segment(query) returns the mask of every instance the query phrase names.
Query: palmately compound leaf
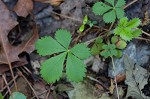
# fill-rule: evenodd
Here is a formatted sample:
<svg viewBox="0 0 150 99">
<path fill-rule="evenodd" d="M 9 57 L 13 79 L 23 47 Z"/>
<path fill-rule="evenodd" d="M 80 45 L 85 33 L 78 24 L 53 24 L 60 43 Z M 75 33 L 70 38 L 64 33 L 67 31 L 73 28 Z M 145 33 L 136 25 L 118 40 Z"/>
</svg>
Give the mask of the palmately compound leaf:
<svg viewBox="0 0 150 99">
<path fill-rule="evenodd" d="M 51 37 L 50 36 L 46 36 L 44 37 L 43 37 L 36 42 L 35 47 L 37 50 L 37 52 L 40 53 L 38 54 L 43 56 L 50 55 L 56 53 L 65 51 L 66 49 L 62 46 L 55 40 Z"/>
<path fill-rule="evenodd" d="M 40 70 L 41 75 L 45 81 L 49 82 L 47 83 L 55 82 L 57 80 L 58 81 L 62 75 L 64 61 L 67 53 L 65 52 L 61 54 L 51 58 L 42 63 L 41 72 Z"/>
<path fill-rule="evenodd" d="M 72 81 L 78 82 L 83 80 L 83 77 L 85 77 L 86 67 L 86 65 L 82 62 L 84 61 L 82 61 L 72 54 L 70 53 L 68 53 L 68 56 L 66 64 L 66 73 L 68 78 Z"/>
<path fill-rule="evenodd" d="M 9 99 L 26 99 L 26 96 L 23 94 L 19 92 L 13 92 L 11 96 L 10 95 Z"/>
<path fill-rule="evenodd" d="M 140 29 L 136 29 L 138 28 L 136 27 L 140 25 L 140 20 L 137 18 L 135 18 L 131 20 L 128 22 L 128 20 L 125 16 L 124 18 L 121 18 L 119 24 L 118 25 L 114 30 L 115 35 L 119 35 L 123 40 L 128 41 L 132 40 L 134 38 L 139 36 L 142 32 Z"/>
<path fill-rule="evenodd" d="M 58 30 L 57 30 L 55 35 L 55 39 L 63 46 L 64 46 L 67 50 L 71 41 L 71 35 L 69 31 L 62 29 Z"/>
<path fill-rule="evenodd" d="M 80 44 L 75 45 L 71 50 L 70 49 L 71 53 L 72 53 L 80 59 L 85 59 L 89 57 L 91 55 L 89 50 L 91 49 L 87 48 L 88 47 L 84 44 L 82 43 Z"/>
<path fill-rule="evenodd" d="M 110 44 L 106 45 L 102 45 L 104 46 L 102 48 L 105 50 L 100 53 L 100 54 L 106 58 L 114 56 L 117 56 L 117 52 L 116 47 L 114 44 Z"/>
<path fill-rule="evenodd" d="M 97 15 L 101 15 L 108 11 L 109 10 L 113 8 L 101 2 L 97 2 L 97 4 L 96 2 L 92 8 L 93 12 Z"/>
<path fill-rule="evenodd" d="M 59 80 L 62 75 L 64 64 L 65 60 L 67 60 L 67 62 L 66 71 L 67 75 L 70 80 L 78 82 L 79 81 L 83 80 L 83 77 L 85 77 L 86 67 L 85 69 L 85 64 L 83 63 L 83 59 L 85 59 L 89 57 L 91 55 L 89 49 L 86 45 L 82 43 L 80 44 L 75 45 L 72 49 L 68 49 L 71 41 L 71 33 L 66 30 L 59 30 L 56 32 L 55 39 L 51 38 L 53 37 L 47 37 L 47 36 L 40 39 L 36 42 L 36 46 L 37 52 L 41 55 L 50 55 L 55 53 L 59 54 L 58 55 L 51 58 L 50 58 L 42 63 L 41 70 L 40 72 L 43 79 L 49 83 L 53 83 Z M 74 75 L 76 74 L 77 76 Z M 67 59 L 66 58 L 67 56 Z"/>
<path fill-rule="evenodd" d="M 125 1 L 123 0 L 118 0 L 115 6 L 114 1 L 115 0 L 104 0 L 111 5 L 111 6 L 104 4 L 106 3 L 100 2 L 95 3 L 93 7 L 92 6 L 93 12 L 97 15 L 103 15 L 104 13 L 103 19 L 106 23 L 113 22 L 115 22 L 116 17 L 119 19 L 123 17 L 124 15 L 124 11 L 123 7 L 125 3 Z"/>
</svg>

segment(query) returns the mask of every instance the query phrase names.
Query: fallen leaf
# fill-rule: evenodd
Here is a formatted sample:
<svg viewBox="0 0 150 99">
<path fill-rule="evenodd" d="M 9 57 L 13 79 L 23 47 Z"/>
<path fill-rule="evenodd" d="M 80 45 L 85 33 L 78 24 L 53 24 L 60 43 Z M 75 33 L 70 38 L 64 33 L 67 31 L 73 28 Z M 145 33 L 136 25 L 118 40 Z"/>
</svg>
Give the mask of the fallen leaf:
<svg viewBox="0 0 150 99">
<path fill-rule="evenodd" d="M 116 75 L 116 79 L 117 83 L 124 81 L 125 81 L 126 77 L 126 74 L 125 73 L 121 73 L 121 74 Z"/>
<path fill-rule="evenodd" d="M 17 15 L 20 16 L 25 17 L 32 11 L 33 7 L 33 1 L 31 0 L 18 0 L 18 1 L 14 8 L 13 8 Z"/>
<path fill-rule="evenodd" d="M 35 1 L 45 3 L 50 3 L 52 5 L 57 6 L 61 4 L 64 0 L 33 0 Z"/>
<path fill-rule="evenodd" d="M 13 62 L 20 61 L 19 57 L 17 56 L 21 53 L 25 51 L 25 52 L 30 53 L 34 50 L 34 44 L 35 42 L 38 38 L 38 33 L 37 26 L 34 26 L 33 29 L 31 37 L 30 37 L 25 41 L 17 46 L 12 46 L 8 40 L 8 37 L 7 37 L 10 30 L 14 28 L 18 23 L 18 22 L 14 20 L 11 16 L 11 14 L 9 10 L 7 8 L 1 0 L 0 3 L 0 10 L 1 8 L 0 13 L 0 43 L 1 47 L 0 52 L 0 64 L 9 64 Z"/>
<path fill-rule="evenodd" d="M 128 86 L 127 94 L 126 97 L 131 97 L 135 99 L 149 99 L 149 97 L 145 96 L 141 91 L 141 89 L 143 89 L 145 84 L 147 84 L 148 77 L 149 77 L 147 73 L 147 70 L 146 70 L 140 66 L 138 65 L 134 65 L 134 61 L 132 60 L 127 56 L 124 58 L 124 61 L 126 69 L 126 78 L 125 82 Z"/>
</svg>

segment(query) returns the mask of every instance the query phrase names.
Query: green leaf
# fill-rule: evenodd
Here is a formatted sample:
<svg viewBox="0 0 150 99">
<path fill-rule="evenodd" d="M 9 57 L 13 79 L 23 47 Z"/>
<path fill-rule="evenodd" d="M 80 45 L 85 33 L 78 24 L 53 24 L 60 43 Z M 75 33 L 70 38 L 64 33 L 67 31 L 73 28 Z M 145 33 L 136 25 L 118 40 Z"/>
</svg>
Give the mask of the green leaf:
<svg viewBox="0 0 150 99">
<path fill-rule="evenodd" d="M 84 44 L 82 43 L 80 44 L 75 45 L 71 50 L 70 49 L 71 53 L 72 53 L 80 59 L 85 59 L 89 57 L 90 55 L 91 57 L 90 51 L 89 50 L 91 49 L 87 48 L 88 47 Z"/>
<path fill-rule="evenodd" d="M 141 30 L 140 29 L 136 29 L 136 27 L 140 24 L 140 20 L 137 18 L 135 18 L 128 22 L 128 19 L 126 17 L 122 17 L 124 18 L 121 18 L 119 23 L 117 27 L 114 29 L 114 33 L 115 35 L 119 35 L 123 40 L 128 41 L 129 41 L 138 36 L 141 34 Z"/>
<path fill-rule="evenodd" d="M 115 48 L 117 47 L 113 44 L 109 44 L 107 45 L 103 45 L 103 47 L 101 47 L 105 50 L 100 53 L 100 54 L 106 58 L 114 56 L 118 55 L 117 54 L 117 50 Z"/>
<path fill-rule="evenodd" d="M 122 18 L 124 15 L 124 10 L 121 8 L 115 8 L 116 14 L 118 19 Z"/>
<path fill-rule="evenodd" d="M 97 15 L 101 15 L 108 11 L 109 10 L 113 8 L 101 2 L 97 2 L 97 4 L 96 2 L 92 8 L 93 12 Z"/>
<path fill-rule="evenodd" d="M 79 81 L 83 79 L 86 70 L 82 60 L 79 59 L 85 59 L 89 57 L 90 56 L 90 52 L 86 45 L 82 43 L 80 44 L 75 45 L 72 49 L 68 49 L 71 39 L 71 37 L 70 32 L 69 32 L 66 30 L 58 30 L 56 33 L 55 38 L 56 40 L 50 37 L 47 37 L 47 36 L 40 39 L 36 42 L 36 48 L 40 55 L 47 55 L 57 53 L 58 55 L 51 58 L 42 63 L 41 70 L 40 72 L 43 79 L 49 83 L 53 83 L 59 80 L 62 75 L 64 64 L 65 58 L 66 60 L 66 55 L 69 54 L 69 56 L 67 58 L 68 62 L 72 61 L 72 58 L 74 60 L 73 64 L 69 63 L 66 64 L 72 64 L 70 68 L 69 65 L 66 67 L 71 69 L 68 69 L 67 73 L 68 78 L 75 81 Z M 76 72 L 81 72 L 78 78 L 72 78 Z M 78 65 L 79 65 L 79 67 L 75 67 Z M 68 73 L 71 71 L 73 73 Z M 69 59 L 70 57 L 71 59 Z M 72 69 L 73 67 L 73 71 Z"/>
<path fill-rule="evenodd" d="M 139 37 L 142 33 L 142 30 L 138 29 L 137 29 L 132 32 L 133 38 Z"/>
<path fill-rule="evenodd" d="M 119 49 L 124 49 L 127 45 L 127 43 L 123 40 L 121 40 L 116 43 L 116 47 Z"/>
<path fill-rule="evenodd" d="M 114 36 L 111 38 L 111 41 L 114 45 L 117 41 L 118 43 L 119 37 L 118 36 Z"/>
<path fill-rule="evenodd" d="M 118 50 L 117 49 L 117 53 L 116 57 L 118 58 L 122 57 L 122 51 Z"/>
<path fill-rule="evenodd" d="M 3 96 L 0 92 L 0 99 L 3 99 Z"/>
<path fill-rule="evenodd" d="M 82 62 L 84 61 L 82 61 L 70 53 L 68 53 L 68 56 L 66 64 L 66 73 L 68 78 L 72 81 L 78 82 L 83 80 L 83 77 L 85 77 L 86 67 L 85 69 L 86 65 Z"/>
<path fill-rule="evenodd" d="M 87 24 L 88 20 L 88 16 L 86 15 L 84 18 L 83 23 L 84 25 Z"/>
<path fill-rule="evenodd" d="M 118 0 L 115 6 L 116 7 L 123 7 L 125 4 L 125 0 Z"/>
<path fill-rule="evenodd" d="M 42 63 L 41 72 L 40 70 L 41 75 L 45 81 L 49 82 L 47 83 L 52 83 L 56 81 L 57 80 L 58 81 L 62 75 L 64 61 L 67 53 L 65 52 L 61 54 L 51 58 Z"/>
<path fill-rule="evenodd" d="M 104 0 L 109 3 L 113 6 L 114 6 L 114 0 Z"/>
<path fill-rule="evenodd" d="M 127 25 L 127 27 L 131 28 L 135 28 L 140 25 L 140 19 L 138 18 L 133 18 L 135 19 L 130 20 Z"/>
<path fill-rule="evenodd" d="M 26 96 L 23 94 L 19 92 L 14 92 L 13 91 L 12 96 L 9 97 L 9 99 L 26 99 Z"/>
<path fill-rule="evenodd" d="M 114 6 L 114 0 L 104 0 L 107 2 L 113 6 L 114 7 L 111 7 L 107 5 L 102 2 L 99 2 L 95 3 L 93 7 L 92 6 L 93 12 L 97 15 L 103 15 L 104 13 L 103 19 L 106 23 L 113 22 L 115 22 L 116 17 L 119 19 L 123 17 L 124 15 L 123 4 L 124 6 L 125 2 L 124 0 L 118 0 L 116 6 Z"/>
<path fill-rule="evenodd" d="M 102 46 L 105 45 L 101 42 L 103 42 L 102 38 L 97 38 L 94 44 L 91 49 L 91 52 L 93 55 L 100 54 L 101 49 L 102 51 Z"/>
<path fill-rule="evenodd" d="M 121 18 L 119 23 L 118 26 L 122 27 L 126 27 L 128 22 L 128 18 L 126 17 L 122 17 L 124 18 Z"/>
<path fill-rule="evenodd" d="M 83 25 L 80 26 L 79 31 L 82 32 L 84 31 L 85 27 L 84 23 Z"/>
<path fill-rule="evenodd" d="M 40 55 L 45 56 L 46 55 L 50 55 L 56 53 L 65 51 L 66 49 L 63 47 L 55 40 L 51 37 L 50 36 L 47 36 L 43 37 L 36 42 L 35 46 L 37 50 L 37 51 L 39 54 Z"/>
<path fill-rule="evenodd" d="M 64 46 L 67 50 L 71 41 L 71 35 L 69 31 L 62 29 L 58 30 L 57 30 L 55 35 L 55 39 L 63 46 Z"/>
<path fill-rule="evenodd" d="M 113 22 L 114 22 L 116 18 L 115 12 L 116 11 L 113 10 L 109 11 L 109 12 L 104 14 L 103 19 L 106 23 Z"/>
</svg>

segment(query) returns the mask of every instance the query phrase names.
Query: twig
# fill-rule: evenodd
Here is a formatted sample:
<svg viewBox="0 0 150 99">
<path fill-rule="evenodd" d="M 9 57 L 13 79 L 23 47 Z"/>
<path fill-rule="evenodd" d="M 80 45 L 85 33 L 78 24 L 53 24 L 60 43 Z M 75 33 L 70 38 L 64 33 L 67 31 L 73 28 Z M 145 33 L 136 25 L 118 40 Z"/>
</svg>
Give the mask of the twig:
<svg viewBox="0 0 150 99">
<path fill-rule="evenodd" d="M 116 78 L 115 73 L 115 67 L 113 57 L 111 57 L 113 68 L 114 74 L 114 78 L 116 90 L 117 94 L 117 98 L 120 99 L 119 96 L 118 87 Z"/>
<path fill-rule="evenodd" d="M 87 76 L 88 79 L 89 77 L 89 79 L 94 81 L 98 83 L 103 86 L 106 90 L 109 90 L 103 83 L 94 78 L 90 76 Z"/>
<path fill-rule="evenodd" d="M 150 37 L 150 34 L 142 30 L 142 33 Z"/>
<path fill-rule="evenodd" d="M 144 40 L 150 42 L 150 40 L 145 38 L 139 37 L 138 37 L 134 39 Z"/>
<path fill-rule="evenodd" d="M 17 91 L 17 85 L 15 79 L 14 73 L 13 72 L 11 63 L 8 57 L 9 57 L 7 51 L 6 50 L 6 46 L 4 44 L 4 39 L 3 41 L 4 37 L 3 39 L 2 35 L 0 35 L 2 40 L 2 46 L 4 50 L 5 55 L 9 66 L 10 70 L 14 83 L 16 91 Z"/>
<path fill-rule="evenodd" d="M 49 95 L 51 90 L 49 89 L 45 99 L 48 99 Z"/>
<path fill-rule="evenodd" d="M 22 73 L 18 68 L 17 70 L 19 75 L 23 77 L 25 81 L 26 81 L 32 90 L 37 99 L 39 99 L 37 94 L 36 93 L 34 89 L 30 83 Z"/>
<path fill-rule="evenodd" d="M 123 9 L 125 9 L 134 3 L 138 1 L 139 0 L 134 0 L 132 1 L 123 7 Z"/>
<path fill-rule="evenodd" d="M 5 85 L 0 91 L 1 92 L 5 89 L 7 88 L 7 85 Z M 8 83 L 8 86 L 13 82 L 13 79 Z M 16 75 L 15 78 L 16 80 L 18 77 L 18 75 Z"/>
<path fill-rule="evenodd" d="M 8 84 L 6 79 L 4 75 L 2 75 L 2 76 L 7 88 L 10 95 L 12 94 L 10 88 L 9 89 L 9 84 Z"/>
</svg>

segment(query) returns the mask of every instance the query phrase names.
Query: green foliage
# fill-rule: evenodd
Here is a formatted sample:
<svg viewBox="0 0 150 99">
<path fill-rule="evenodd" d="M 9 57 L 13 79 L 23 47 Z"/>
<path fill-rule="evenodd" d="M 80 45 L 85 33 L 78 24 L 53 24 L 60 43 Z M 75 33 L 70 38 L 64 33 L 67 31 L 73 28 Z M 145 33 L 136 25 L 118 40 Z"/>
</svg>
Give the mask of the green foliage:
<svg viewBox="0 0 150 99">
<path fill-rule="evenodd" d="M 92 26 L 98 22 L 89 20 L 87 15 L 86 15 L 83 20 L 83 24 L 80 26 L 79 31 L 82 32 L 85 30 L 85 25 L 89 25 L 91 27 L 89 28 L 94 27 Z"/>
<path fill-rule="evenodd" d="M 94 55 L 100 54 L 100 53 L 102 49 L 103 44 L 104 46 L 103 39 L 102 38 L 97 38 L 91 49 L 91 53 Z"/>
<path fill-rule="evenodd" d="M 116 47 L 114 44 L 109 44 L 107 45 L 103 45 L 102 48 L 104 49 L 101 53 L 101 55 L 105 57 L 106 58 L 114 56 L 117 56 L 117 52 Z"/>
<path fill-rule="evenodd" d="M 12 96 L 9 97 L 9 99 L 26 99 L 26 96 L 23 94 L 19 92 L 14 92 L 13 91 Z"/>
<path fill-rule="evenodd" d="M 49 36 L 43 37 L 36 42 L 35 46 L 37 50 L 37 52 L 41 55 L 46 56 L 44 55 L 49 55 L 53 54 L 58 53 L 58 55 L 51 58 L 42 63 L 41 71 L 40 72 L 43 79 L 49 83 L 51 83 L 59 80 L 62 75 L 63 68 L 65 60 L 67 60 L 66 63 L 66 74 L 69 80 L 70 79 L 72 81 L 78 82 L 83 80 L 83 77 L 85 77 L 86 67 L 82 60 L 83 60 L 89 57 L 90 56 L 90 52 L 86 45 L 82 43 L 75 45 L 72 49 L 68 49 L 71 41 L 71 33 L 66 30 L 61 30 L 63 29 L 56 31 L 55 38 L 55 39 Z"/>
<path fill-rule="evenodd" d="M 117 48 L 120 49 L 124 49 L 127 45 L 127 43 L 123 40 L 117 36 L 113 36 L 111 39 L 111 42 L 116 45 Z"/>
<path fill-rule="evenodd" d="M 3 99 L 3 96 L 0 92 L 0 99 Z"/>
<path fill-rule="evenodd" d="M 128 41 L 132 40 L 132 39 L 137 37 L 141 35 L 140 34 L 143 32 L 139 29 L 136 29 L 138 25 L 139 27 L 140 23 L 140 19 L 139 18 L 135 18 L 131 20 L 128 22 L 128 18 L 124 17 L 122 18 L 121 18 L 118 25 L 115 29 L 114 31 L 115 35 L 119 35 L 123 40 Z"/>
<path fill-rule="evenodd" d="M 108 5 L 102 2 L 99 2 L 95 3 L 93 7 L 92 8 L 93 12 L 97 15 L 103 15 L 103 19 L 106 23 L 115 22 L 115 19 L 118 18 L 119 19 L 123 17 L 124 16 L 124 12 L 123 7 L 125 4 L 125 0 L 118 0 L 115 6 L 114 1 L 115 0 L 106 0 L 104 1 L 110 4 Z"/>
</svg>

